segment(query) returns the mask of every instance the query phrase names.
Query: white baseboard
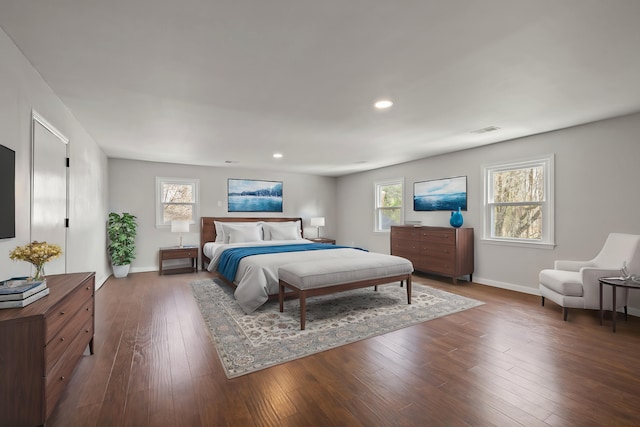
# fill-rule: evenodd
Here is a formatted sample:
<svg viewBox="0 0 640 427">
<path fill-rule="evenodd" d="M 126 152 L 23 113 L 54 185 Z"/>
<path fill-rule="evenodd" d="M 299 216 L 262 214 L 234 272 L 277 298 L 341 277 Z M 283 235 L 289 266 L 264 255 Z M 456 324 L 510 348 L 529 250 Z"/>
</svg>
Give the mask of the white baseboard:
<svg viewBox="0 0 640 427">
<path fill-rule="evenodd" d="M 518 285 L 493 280 L 474 276 L 473 282 L 480 284 L 514 291 L 534 295 L 541 296 L 539 289 Z M 628 309 L 628 314 L 633 316 L 640 317 L 640 308 L 629 306 Z"/>
<path fill-rule="evenodd" d="M 541 295 L 538 288 L 534 288 L 503 282 L 493 280 L 474 276 L 472 282 L 480 284 L 514 291 L 534 295 Z"/>
<path fill-rule="evenodd" d="M 132 273 L 146 272 L 159 271 L 158 267 L 156 266 L 152 267 L 141 267 L 131 268 L 130 271 Z"/>
</svg>

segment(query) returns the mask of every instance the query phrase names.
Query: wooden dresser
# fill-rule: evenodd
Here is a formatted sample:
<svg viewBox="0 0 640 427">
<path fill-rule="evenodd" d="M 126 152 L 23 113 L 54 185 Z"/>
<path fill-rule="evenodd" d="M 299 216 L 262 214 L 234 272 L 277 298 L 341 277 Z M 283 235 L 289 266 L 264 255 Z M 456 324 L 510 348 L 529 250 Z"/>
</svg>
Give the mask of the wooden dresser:
<svg viewBox="0 0 640 427">
<path fill-rule="evenodd" d="M 50 294 L 25 307 L 0 310 L 0 426 L 30 426 L 43 425 L 54 409 L 78 362 L 88 344 L 91 355 L 93 352 L 94 322 L 94 301 L 95 279 L 94 273 L 74 273 L 46 276 Z"/>
<path fill-rule="evenodd" d="M 457 278 L 464 275 L 468 275 L 471 282 L 474 269 L 474 228 L 455 228 L 422 226 L 418 227 L 412 226 L 391 226 L 391 254 L 409 259 L 413 264 L 415 270 L 451 277 L 456 285 Z"/>
</svg>

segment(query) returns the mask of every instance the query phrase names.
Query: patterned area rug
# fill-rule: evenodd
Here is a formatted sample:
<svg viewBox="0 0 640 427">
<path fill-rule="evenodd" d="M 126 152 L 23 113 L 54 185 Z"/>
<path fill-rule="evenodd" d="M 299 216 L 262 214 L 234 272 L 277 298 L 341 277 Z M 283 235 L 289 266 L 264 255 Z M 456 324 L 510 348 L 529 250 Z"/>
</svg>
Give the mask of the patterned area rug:
<svg viewBox="0 0 640 427">
<path fill-rule="evenodd" d="M 482 302 L 453 294 L 416 283 L 412 284 L 412 305 L 406 303 L 406 289 L 397 283 L 378 286 L 378 292 L 366 288 L 307 299 L 307 318 L 304 332 L 300 330 L 299 300 L 286 300 L 283 313 L 279 312 L 278 301 L 270 301 L 254 312 L 248 315 L 243 312 L 235 301 L 232 291 L 227 285 L 208 279 L 190 283 L 192 290 L 208 328 L 228 378 L 233 378 L 309 355 L 481 305 Z"/>
</svg>

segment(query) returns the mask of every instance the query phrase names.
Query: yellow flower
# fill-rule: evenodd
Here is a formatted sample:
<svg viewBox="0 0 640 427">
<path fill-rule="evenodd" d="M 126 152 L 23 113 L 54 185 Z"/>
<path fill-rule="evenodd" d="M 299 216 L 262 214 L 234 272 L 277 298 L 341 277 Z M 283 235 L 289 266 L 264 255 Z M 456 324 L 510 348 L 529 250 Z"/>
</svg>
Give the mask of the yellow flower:
<svg viewBox="0 0 640 427">
<path fill-rule="evenodd" d="M 49 244 L 44 241 L 42 242 L 34 241 L 26 245 L 16 247 L 14 250 L 10 252 L 10 259 L 26 261 L 32 264 L 36 269 L 36 273 L 34 276 L 34 280 L 39 280 L 43 279 L 43 267 L 45 263 L 52 259 L 59 257 L 62 253 L 60 246 L 53 244 Z"/>
</svg>

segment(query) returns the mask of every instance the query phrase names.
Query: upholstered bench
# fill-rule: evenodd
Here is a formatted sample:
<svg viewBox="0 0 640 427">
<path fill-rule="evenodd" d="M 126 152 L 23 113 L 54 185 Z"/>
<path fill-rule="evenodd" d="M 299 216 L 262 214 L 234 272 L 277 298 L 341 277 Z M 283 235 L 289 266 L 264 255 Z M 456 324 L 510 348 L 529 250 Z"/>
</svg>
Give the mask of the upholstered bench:
<svg viewBox="0 0 640 427">
<path fill-rule="evenodd" d="M 284 265 L 278 269 L 279 279 L 279 298 L 280 312 L 284 311 L 284 300 L 285 288 L 291 289 L 300 301 L 300 320 L 301 330 L 305 330 L 306 308 L 306 298 L 334 293 L 371 286 L 377 291 L 377 285 L 398 281 L 402 282 L 406 281 L 407 299 L 408 304 L 411 304 L 411 275 L 413 271 L 413 264 L 403 257 L 373 253 L 368 253 L 366 257 L 323 260 Z"/>
</svg>

